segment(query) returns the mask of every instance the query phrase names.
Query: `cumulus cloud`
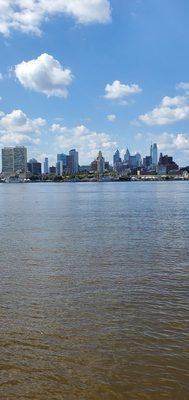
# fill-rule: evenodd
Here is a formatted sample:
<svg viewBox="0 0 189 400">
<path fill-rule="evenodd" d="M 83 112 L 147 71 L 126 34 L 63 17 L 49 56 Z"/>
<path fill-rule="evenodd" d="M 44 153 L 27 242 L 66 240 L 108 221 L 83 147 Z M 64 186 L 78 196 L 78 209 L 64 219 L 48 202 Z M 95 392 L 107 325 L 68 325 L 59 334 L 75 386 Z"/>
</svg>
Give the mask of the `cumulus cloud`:
<svg viewBox="0 0 189 400">
<path fill-rule="evenodd" d="M 111 115 L 107 115 L 107 120 L 111 122 L 114 122 L 116 119 L 116 115 L 114 114 L 109 114 Z"/>
<path fill-rule="evenodd" d="M 105 88 L 105 98 L 111 100 L 123 99 L 125 97 L 135 94 L 139 93 L 143 90 L 136 84 L 130 84 L 132 85 L 126 84 L 120 84 L 122 83 L 118 80 L 116 80 L 111 84 L 107 84 Z"/>
<path fill-rule="evenodd" d="M 3 145 L 24 144 L 38 144 L 40 141 L 39 136 L 41 132 L 42 127 L 46 124 L 45 120 L 41 118 L 32 119 L 28 118 L 26 114 L 21 110 L 13 110 L 11 113 L 7 114 L 0 112 L 0 140 Z"/>
<path fill-rule="evenodd" d="M 12 30 L 18 30 L 27 33 L 39 35 L 41 34 L 41 26 L 43 22 L 57 15 L 65 14 L 74 18 L 77 22 L 82 24 L 99 23 L 108 23 L 111 19 L 111 9 L 109 0 L 55 0 L 51 1 L 47 0 L 0 0 L 0 31 L 3 35 L 8 36 Z"/>
<path fill-rule="evenodd" d="M 40 139 L 38 138 L 33 138 L 29 136 L 24 134 L 14 133 L 7 133 L 7 134 L 0 136 L 1 144 L 2 142 L 3 146 L 21 145 L 21 144 L 26 146 L 31 144 L 35 144 L 36 145 L 40 143 Z"/>
<path fill-rule="evenodd" d="M 148 125 L 161 125 L 172 124 L 176 122 L 189 119 L 189 105 L 188 100 L 186 96 L 177 96 L 173 97 L 165 96 L 159 105 L 151 111 L 143 115 L 139 115 L 139 120 L 143 122 Z"/>
<path fill-rule="evenodd" d="M 26 88 L 34 91 L 42 93 L 48 96 L 53 96 L 62 97 L 66 98 L 68 94 L 68 90 L 67 88 L 71 83 L 73 79 L 73 76 L 70 69 L 64 69 L 60 63 L 50 55 L 45 53 L 40 55 L 37 59 L 30 60 L 29 62 L 24 61 L 19 64 L 15 66 L 15 74 L 20 83 Z"/>
<path fill-rule="evenodd" d="M 158 142 L 158 146 L 160 150 L 168 152 L 171 151 L 184 151 L 189 150 L 189 138 L 187 134 L 181 133 L 176 133 L 178 134 L 164 132 L 163 134 L 158 136 L 158 138 L 156 138 Z"/>
<path fill-rule="evenodd" d="M 79 152 L 80 156 L 81 162 L 91 162 L 91 159 L 95 158 L 100 149 L 109 160 L 112 156 L 113 151 L 117 148 L 117 143 L 111 139 L 111 138 L 108 134 L 101 132 L 100 133 L 93 131 L 82 125 L 71 128 L 68 128 L 59 124 L 53 124 L 51 128 L 52 131 L 55 135 L 55 139 L 57 144 L 58 149 L 66 152 L 71 148 L 77 148 Z"/>
</svg>

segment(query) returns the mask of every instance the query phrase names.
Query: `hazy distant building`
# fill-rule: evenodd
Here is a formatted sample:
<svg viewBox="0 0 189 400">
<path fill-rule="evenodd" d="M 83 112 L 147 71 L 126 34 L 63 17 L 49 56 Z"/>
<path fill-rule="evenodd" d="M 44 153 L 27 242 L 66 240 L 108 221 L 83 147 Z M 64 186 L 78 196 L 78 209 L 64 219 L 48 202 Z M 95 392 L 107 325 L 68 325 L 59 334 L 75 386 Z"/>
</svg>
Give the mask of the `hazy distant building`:
<svg viewBox="0 0 189 400">
<path fill-rule="evenodd" d="M 67 155 L 63 153 L 59 154 L 57 154 L 56 172 L 57 175 L 63 175 L 63 174 L 66 169 L 67 165 Z"/>
<path fill-rule="evenodd" d="M 50 168 L 49 166 L 49 174 L 54 175 L 56 175 L 56 167 L 55 166 L 51 166 Z"/>
<path fill-rule="evenodd" d="M 124 156 L 124 163 L 125 163 L 129 164 L 130 158 L 130 153 L 128 149 L 128 147 Z"/>
<path fill-rule="evenodd" d="M 105 171 L 109 172 L 112 168 L 111 169 L 109 161 L 105 161 Z"/>
<path fill-rule="evenodd" d="M 29 172 L 34 175 L 41 175 L 41 163 L 37 161 L 37 160 L 33 158 L 34 159 L 29 160 L 28 164 L 27 162 L 27 166 L 28 172 Z"/>
<path fill-rule="evenodd" d="M 70 164 L 72 164 L 71 171 L 73 173 L 78 173 L 79 167 L 78 156 L 78 152 L 74 149 L 73 149 L 69 151 L 69 156 L 71 157 L 72 161 L 70 161 Z"/>
<path fill-rule="evenodd" d="M 97 157 L 97 171 L 99 174 L 103 174 L 105 171 L 105 161 L 101 151 L 99 151 L 99 153 Z"/>
<path fill-rule="evenodd" d="M 150 168 L 152 164 L 152 157 L 151 156 L 147 156 L 143 158 L 143 167 L 146 168 Z"/>
<path fill-rule="evenodd" d="M 167 174 L 172 171 L 174 171 L 172 172 L 178 171 L 179 167 L 173 160 L 173 157 L 166 155 L 163 156 L 163 155 L 161 152 L 160 155 L 157 170 L 158 174 Z"/>
<path fill-rule="evenodd" d="M 44 174 L 48 174 L 49 172 L 49 162 L 47 156 L 44 161 Z"/>
<path fill-rule="evenodd" d="M 95 160 L 91 162 L 91 172 L 97 172 L 97 160 Z"/>
<path fill-rule="evenodd" d="M 128 166 L 132 169 L 135 169 L 140 167 L 142 162 L 141 160 L 141 156 L 140 153 L 136 153 L 136 154 L 132 156 L 133 155 L 130 155 L 129 160 Z"/>
<path fill-rule="evenodd" d="M 9 175 L 18 173 L 19 174 L 26 174 L 27 170 L 27 151 L 26 147 L 22 146 L 18 146 L 14 147 L 6 147 L 2 149 L 2 172 Z"/>
<path fill-rule="evenodd" d="M 91 170 L 91 165 L 82 165 L 80 166 L 79 167 L 79 172 L 84 173 L 89 173 Z"/>
<path fill-rule="evenodd" d="M 152 161 L 152 166 L 157 166 L 158 162 L 158 150 L 157 145 L 155 142 L 153 145 L 152 143 L 150 150 L 150 154 Z"/>
<path fill-rule="evenodd" d="M 114 152 L 113 160 L 113 164 L 115 167 L 116 164 L 121 162 L 121 159 L 119 150 L 117 149 L 115 153 Z"/>
</svg>

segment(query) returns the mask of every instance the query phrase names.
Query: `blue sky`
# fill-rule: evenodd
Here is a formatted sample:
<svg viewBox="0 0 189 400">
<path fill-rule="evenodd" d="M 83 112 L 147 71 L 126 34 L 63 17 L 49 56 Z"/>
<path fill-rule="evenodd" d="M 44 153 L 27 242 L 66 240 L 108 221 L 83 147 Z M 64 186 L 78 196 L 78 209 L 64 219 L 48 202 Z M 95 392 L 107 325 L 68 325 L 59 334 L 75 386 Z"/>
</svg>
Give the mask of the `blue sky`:
<svg viewBox="0 0 189 400">
<path fill-rule="evenodd" d="M 150 142 L 157 142 L 161 151 L 174 155 L 175 160 L 181 165 L 189 165 L 189 65 L 188 48 L 189 26 L 189 2 L 185 0 L 102 0 L 53 0 L 15 0 L 15 2 L 0 0 L 0 60 L 0 146 L 22 144 L 27 145 L 29 157 L 35 157 L 41 161 L 48 155 L 51 163 L 55 162 L 57 152 L 66 152 L 74 146 L 80 151 L 80 164 L 86 164 L 94 158 L 100 148 L 106 157 L 110 161 L 117 146 L 123 153 L 127 146 L 132 153 L 139 151 L 143 156 L 149 153 Z"/>
</svg>

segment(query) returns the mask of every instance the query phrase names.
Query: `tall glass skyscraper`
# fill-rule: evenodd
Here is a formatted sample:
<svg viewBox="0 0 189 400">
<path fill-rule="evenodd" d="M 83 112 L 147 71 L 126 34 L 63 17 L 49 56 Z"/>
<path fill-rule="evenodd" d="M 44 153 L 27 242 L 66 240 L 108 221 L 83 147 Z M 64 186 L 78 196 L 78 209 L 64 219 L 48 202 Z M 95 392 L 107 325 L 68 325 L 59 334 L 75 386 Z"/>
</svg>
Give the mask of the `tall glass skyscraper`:
<svg viewBox="0 0 189 400">
<path fill-rule="evenodd" d="M 44 174 L 48 174 L 49 172 L 49 164 L 47 156 L 44 161 Z"/>
<path fill-rule="evenodd" d="M 152 164 L 153 166 L 157 166 L 158 162 L 158 151 L 157 144 L 155 143 L 151 145 L 150 151 L 150 155 L 152 160 Z"/>
<path fill-rule="evenodd" d="M 66 170 L 67 164 L 67 155 L 63 153 L 59 153 L 61 154 L 57 154 L 57 156 L 56 171 L 57 175 L 62 175 L 64 170 L 65 168 Z"/>
<path fill-rule="evenodd" d="M 72 160 L 72 172 L 74 173 L 78 173 L 79 166 L 78 157 L 78 152 L 74 149 L 73 149 L 69 151 L 69 156 L 71 156 Z"/>
</svg>

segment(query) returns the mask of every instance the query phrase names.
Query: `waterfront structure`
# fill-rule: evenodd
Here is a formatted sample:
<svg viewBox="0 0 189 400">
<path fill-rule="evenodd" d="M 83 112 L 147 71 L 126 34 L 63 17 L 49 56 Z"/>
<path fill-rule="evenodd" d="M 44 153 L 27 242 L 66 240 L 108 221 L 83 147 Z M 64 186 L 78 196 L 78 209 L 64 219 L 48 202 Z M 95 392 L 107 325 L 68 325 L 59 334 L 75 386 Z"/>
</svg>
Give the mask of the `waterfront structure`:
<svg viewBox="0 0 189 400">
<path fill-rule="evenodd" d="M 150 150 L 150 154 L 152 161 L 152 166 L 155 167 L 157 166 L 158 162 L 158 151 L 157 144 L 155 143 L 151 145 Z"/>
<path fill-rule="evenodd" d="M 15 147 L 6 147 L 2 149 L 2 173 L 6 175 L 21 174 L 26 174 L 27 168 L 27 151 L 26 147 L 22 146 L 17 146 Z"/>
<path fill-rule="evenodd" d="M 32 160 L 31 158 L 27 164 L 27 168 L 28 172 L 29 172 L 34 175 L 41 175 L 41 163 L 36 160 L 37 159 L 32 158 Z"/>
<path fill-rule="evenodd" d="M 48 174 L 49 172 L 49 164 L 48 157 L 46 157 L 44 161 L 44 174 Z"/>
</svg>

